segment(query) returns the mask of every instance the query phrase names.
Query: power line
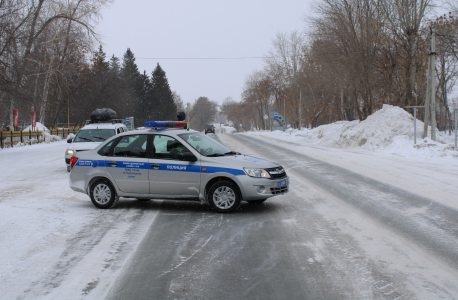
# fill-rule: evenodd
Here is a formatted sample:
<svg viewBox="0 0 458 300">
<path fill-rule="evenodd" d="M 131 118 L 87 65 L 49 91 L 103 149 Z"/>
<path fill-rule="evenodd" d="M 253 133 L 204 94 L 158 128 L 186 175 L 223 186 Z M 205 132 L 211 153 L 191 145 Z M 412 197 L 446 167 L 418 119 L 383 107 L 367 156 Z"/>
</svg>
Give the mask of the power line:
<svg viewBox="0 0 458 300">
<path fill-rule="evenodd" d="M 197 57 L 191 58 L 193 57 L 187 58 L 175 58 L 171 57 L 167 58 L 154 58 L 140 57 L 136 57 L 136 59 L 158 60 L 233 60 L 252 59 L 262 59 L 265 57 L 199 57 L 201 58 Z"/>
</svg>

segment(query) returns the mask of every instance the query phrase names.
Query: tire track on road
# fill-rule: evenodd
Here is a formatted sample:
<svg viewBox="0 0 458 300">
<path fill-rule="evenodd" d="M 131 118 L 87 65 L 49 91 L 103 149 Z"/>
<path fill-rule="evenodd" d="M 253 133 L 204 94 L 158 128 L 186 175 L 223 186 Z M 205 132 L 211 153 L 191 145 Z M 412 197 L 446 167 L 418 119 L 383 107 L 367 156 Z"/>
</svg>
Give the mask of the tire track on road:
<svg viewBox="0 0 458 300">
<path fill-rule="evenodd" d="M 345 169 L 327 163 L 282 147 L 271 144 L 267 144 L 261 140 L 253 137 L 248 138 L 242 135 L 231 135 L 231 138 L 236 138 L 245 145 L 253 147 L 270 147 L 275 152 L 263 153 L 267 158 L 287 163 L 287 169 L 292 167 L 291 159 L 301 163 L 306 162 L 317 166 L 312 169 L 304 168 L 289 169 L 296 174 L 321 187 L 359 210 L 364 212 L 399 234 L 439 257 L 458 270 L 458 229 L 458 211 L 429 199 L 377 181 Z M 403 213 L 407 210 L 424 210 L 423 214 L 417 214 L 414 218 Z"/>
</svg>

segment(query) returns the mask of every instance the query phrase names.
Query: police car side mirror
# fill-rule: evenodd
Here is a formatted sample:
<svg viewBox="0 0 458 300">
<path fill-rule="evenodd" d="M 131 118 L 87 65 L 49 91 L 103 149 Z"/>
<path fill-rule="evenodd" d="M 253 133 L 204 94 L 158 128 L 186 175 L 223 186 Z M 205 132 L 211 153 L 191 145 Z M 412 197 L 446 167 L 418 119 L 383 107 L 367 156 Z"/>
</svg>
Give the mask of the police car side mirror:
<svg viewBox="0 0 458 300">
<path fill-rule="evenodd" d="M 197 161 L 197 157 L 195 156 L 190 152 L 186 152 L 184 153 L 180 153 L 179 155 L 179 159 L 185 161 Z"/>
<path fill-rule="evenodd" d="M 72 139 L 68 139 L 67 142 L 68 143 L 72 143 L 73 140 Z"/>
</svg>

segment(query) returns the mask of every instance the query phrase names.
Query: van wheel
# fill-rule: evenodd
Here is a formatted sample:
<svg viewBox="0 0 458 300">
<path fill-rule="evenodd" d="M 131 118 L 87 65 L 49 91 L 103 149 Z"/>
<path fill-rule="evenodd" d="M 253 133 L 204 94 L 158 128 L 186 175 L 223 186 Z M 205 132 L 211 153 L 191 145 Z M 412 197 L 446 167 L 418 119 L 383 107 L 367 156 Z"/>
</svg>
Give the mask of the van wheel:
<svg viewBox="0 0 458 300">
<path fill-rule="evenodd" d="M 223 213 L 227 213 L 235 211 L 240 205 L 241 199 L 240 192 L 238 186 L 232 182 L 222 180 L 224 181 L 219 181 L 212 185 L 208 193 L 208 202 L 212 208 L 218 212 Z"/>
<path fill-rule="evenodd" d="M 116 194 L 115 190 L 109 181 L 105 179 L 100 179 L 91 186 L 90 195 L 92 203 L 98 208 L 103 209 L 113 208 L 118 202 L 119 198 Z"/>
</svg>

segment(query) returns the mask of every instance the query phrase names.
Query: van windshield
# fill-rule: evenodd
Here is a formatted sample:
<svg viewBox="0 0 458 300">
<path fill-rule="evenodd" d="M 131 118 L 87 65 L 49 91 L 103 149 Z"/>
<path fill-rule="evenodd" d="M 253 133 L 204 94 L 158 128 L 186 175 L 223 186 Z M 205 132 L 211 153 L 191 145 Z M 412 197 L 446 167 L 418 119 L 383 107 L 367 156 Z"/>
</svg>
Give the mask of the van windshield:
<svg viewBox="0 0 458 300">
<path fill-rule="evenodd" d="M 74 142 L 102 142 L 116 134 L 114 129 L 87 129 L 85 130 L 80 130 L 75 137 L 73 141 Z"/>
</svg>

